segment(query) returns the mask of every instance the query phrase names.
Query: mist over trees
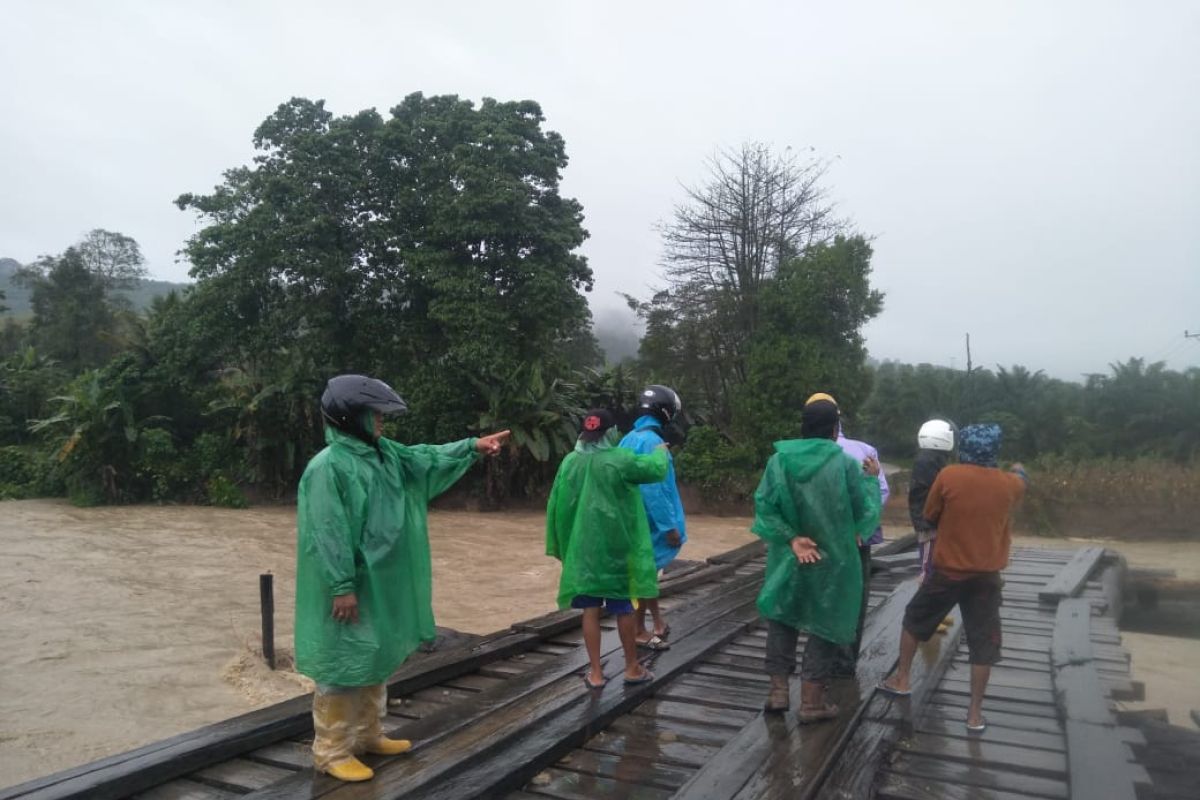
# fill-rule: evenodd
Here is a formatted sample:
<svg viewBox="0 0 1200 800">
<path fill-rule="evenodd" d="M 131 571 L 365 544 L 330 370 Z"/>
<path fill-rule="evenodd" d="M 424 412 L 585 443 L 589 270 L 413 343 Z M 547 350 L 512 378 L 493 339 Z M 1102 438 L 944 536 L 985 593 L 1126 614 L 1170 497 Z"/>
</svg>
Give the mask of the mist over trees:
<svg viewBox="0 0 1200 800">
<path fill-rule="evenodd" d="M 126 294 L 146 281 L 138 242 L 121 233 L 97 229 L 60 253 L 11 271 L 29 316 L 0 328 L 0 498 L 64 493 L 77 503 L 180 501 L 241 505 L 249 496 L 285 498 L 324 439 L 316 400 L 330 375 L 354 371 L 375 374 L 399 388 L 412 412 L 388 423 L 387 433 L 406 441 L 445 441 L 502 428 L 513 429 L 513 445 L 485 468 L 474 489 L 485 506 L 540 494 L 573 444 L 582 410 L 599 404 L 631 424 L 638 392 L 647 382 L 666 383 L 682 393 L 686 420 L 671 436 L 680 444 L 680 476 L 719 495 L 747 492 L 775 440 L 797 435 L 803 401 L 816 390 L 837 395 L 851 431 L 896 458 L 911 455 L 918 424 L 937 414 L 961 423 L 993 419 L 1005 425 L 1007 456 L 1081 458 L 1150 456 L 1194 463 L 1200 451 L 1200 370 L 1173 372 L 1135 359 L 1079 384 L 1053 380 L 1019 366 L 965 371 L 867 361 L 862 326 L 884 310 L 884 296 L 872 286 L 872 242 L 828 202 L 824 162 L 753 143 L 716 153 L 663 226 L 662 288 L 592 317 L 587 301 L 593 271 L 579 250 L 587 236 L 582 205 L 558 190 L 568 159 L 563 137 L 546 129 L 538 104 L 413 94 L 388 111 L 335 116 L 321 102 L 293 97 L 254 130 L 252 163 L 232 166 L 211 191 L 183 193 L 175 202 L 203 225 L 183 246 L 195 283 L 137 309 Z"/>
</svg>

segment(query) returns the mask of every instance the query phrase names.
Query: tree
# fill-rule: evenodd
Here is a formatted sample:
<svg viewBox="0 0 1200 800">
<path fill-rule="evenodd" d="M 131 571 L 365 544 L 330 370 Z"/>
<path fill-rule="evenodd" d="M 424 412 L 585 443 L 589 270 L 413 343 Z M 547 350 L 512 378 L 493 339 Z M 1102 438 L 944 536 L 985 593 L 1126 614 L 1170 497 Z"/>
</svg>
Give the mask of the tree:
<svg viewBox="0 0 1200 800">
<path fill-rule="evenodd" d="M 537 366 L 548 384 L 565 376 L 571 359 L 586 362 L 596 358 L 583 291 L 591 289 L 592 273 L 577 249 L 586 236 L 579 203 L 559 195 L 558 183 L 567 161 L 562 137 L 542 129 L 543 117 L 537 103 L 484 101 L 478 106 L 455 97 L 413 94 L 383 117 L 373 110 L 337 118 L 319 101 L 294 99 L 280 106 L 254 133 L 255 164 L 228 170 L 223 183 L 208 195 L 182 194 L 177 205 L 197 212 L 207 224 L 185 247 L 197 284 L 188 301 L 219 367 L 263 376 L 278 353 L 300 351 L 311 361 L 314 379 L 349 370 L 375 373 L 395 384 L 410 403 L 411 411 L 399 429 L 412 438 L 447 439 L 463 435 L 488 408 L 515 406 L 483 397 L 474 380 L 510 374 L 521 365 Z"/>
<path fill-rule="evenodd" d="M 31 288 L 32 318 L 30 324 L 31 339 L 41 353 L 59 362 L 72 373 L 103 364 L 117 349 L 114 344 L 115 324 L 114 310 L 107 301 L 106 287 L 102 279 L 90 271 L 79 250 L 71 246 L 59 257 L 46 256 L 19 271 L 14 277 L 15 281 Z"/>
<path fill-rule="evenodd" d="M 722 151 L 709 160 L 707 181 L 686 191 L 686 200 L 676 208 L 672 221 L 663 227 L 667 292 L 638 307 L 648 325 L 641 352 L 655 371 L 681 370 L 677 377 L 702 392 L 705 414 L 720 427 L 727 428 L 732 418 L 735 392 L 748 380 L 752 346 L 760 324 L 763 287 L 776 276 L 784 263 L 827 241 L 846 227 L 837 219 L 821 185 L 826 165 L 816 160 L 803 161 L 789 151 L 781 156 L 762 144 L 747 144 L 735 151 Z"/>
<path fill-rule="evenodd" d="M 832 243 L 811 245 L 802 255 L 786 259 L 771 278 L 765 279 L 759 305 L 758 330 L 750 342 L 745 379 L 734 395 L 734 426 L 744 439 L 764 446 L 773 439 L 798 436 L 803 401 L 816 390 L 833 391 L 844 411 L 856 411 L 866 399 L 871 384 L 861 328 L 882 310 L 883 294 L 870 286 L 872 248 L 862 236 L 838 237 Z"/>
<path fill-rule="evenodd" d="M 101 282 L 107 291 L 130 289 L 141 279 L 145 278 L 147 274 L 139 244 L 132 238 L 123 234 L 102 229 L 92 229 L 75 247 L 87 270 Z"/>
</svg>

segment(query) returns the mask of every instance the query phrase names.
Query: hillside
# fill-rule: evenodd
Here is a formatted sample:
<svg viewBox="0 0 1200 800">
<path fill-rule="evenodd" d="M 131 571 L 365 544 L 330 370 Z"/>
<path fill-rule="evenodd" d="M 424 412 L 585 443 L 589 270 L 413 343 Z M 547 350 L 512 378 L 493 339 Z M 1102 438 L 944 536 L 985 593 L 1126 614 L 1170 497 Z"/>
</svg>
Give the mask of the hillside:
<svg viewBox="0 0 1200 800">
<path fill-rule="evenodd" d="M 31 312 L 30 291 L 27 287 L 14 285 L 11 278 L 21 266 L 16 260 L 9 258 L 0 258 L 0 290 L 6 295 L 3 304 L 8 307 L 3 316 L 11 316 L 19 318 L 28 316 Z M 139 311 L 147 308 L 155 297 L 166 295 L 171 291 L 184 289 L 189 284 L 150 279 L 140 280 L 133 289 L 115 293 L 128 298 L 134 309 Z"/>
</svg>

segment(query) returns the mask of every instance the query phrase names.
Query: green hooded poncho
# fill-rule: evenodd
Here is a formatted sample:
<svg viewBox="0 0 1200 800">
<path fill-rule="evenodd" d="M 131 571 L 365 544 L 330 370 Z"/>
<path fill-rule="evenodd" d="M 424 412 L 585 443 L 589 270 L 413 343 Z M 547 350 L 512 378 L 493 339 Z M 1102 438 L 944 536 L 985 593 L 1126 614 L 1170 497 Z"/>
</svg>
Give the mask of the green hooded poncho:
<svg viewBox="0 0 1200 800">
<path fill-rule="evenodd" d="M 566 608 L 577 595 L 617 599 L 653 598 L 658 596 L 657 573 L 648 521 L 638 484 L 661 482 L 666 477 L 669 463 L 665 448 L 646 456 L 618 447 L 619 433 L 614 427 L 597 443 L 577 442 L 573 453 L 568 454 L 559 467 L 547 504 L 546 554 L 563 562 L 557 600 L 560 608 Z"/>
<path fill-rule="evenodd" d="M 327 446 L 310 461 L 299 483 L 295 632 L 296 669 L 321 684 L 341 686 L 366 686 L 383 683 L 421 643 L 436 638 L 431 592 L 431 561 L 427 527 L 427 503 L 458 480 L 477 459 L 474 438 L 443 445 L 404 445 L 381 437 L 377 449 L 359 439 L 328 426 L 325 433 Z M 359 622 L 351 624 L 332 619 L 332 597 L 351 592 L 358 596 Z"/>
<path fill-rule="evenodd" d="M 880 496 L 877 478 L 863 474 L 862 465 L 849 456 L 832 440 L 813 438 L 777 442 L 755 495 L 755 520 L 751 530 L 768 544 L 765 583 L 756 603 L 762 616 L 810 633 L 839 645 L 854 642 L 863 588 L 862 568 L 857 549 L 856 534 L 865 541 L 880 523 Z M 809 537 L 817 543 L 822 559 L 814 564 L 799 564 L 789 544 L 797 536 Z"/>
</svg>

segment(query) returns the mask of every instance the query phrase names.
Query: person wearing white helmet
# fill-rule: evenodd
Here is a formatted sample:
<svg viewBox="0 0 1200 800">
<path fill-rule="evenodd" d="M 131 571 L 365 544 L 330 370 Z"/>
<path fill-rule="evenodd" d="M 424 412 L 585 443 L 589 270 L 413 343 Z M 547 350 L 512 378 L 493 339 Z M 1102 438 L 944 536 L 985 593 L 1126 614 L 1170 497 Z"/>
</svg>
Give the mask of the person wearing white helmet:
<svg viewBox="0 0 1200 800">
<path fill-rule="evenodd" d="M 922 581 L 932 572 L 932 554 L 937 528 L 923 516 L 923 510 L 931 487 L 939 472 L 952 460 L 956 442 L 956 429 L 952 422 L 935 418 L 927 421 L 920 428 L 917 435 L 919 449 L 913 466 L 908 497 L 908 504 L 911 522 L 917 535 Z"/>
</svg>

